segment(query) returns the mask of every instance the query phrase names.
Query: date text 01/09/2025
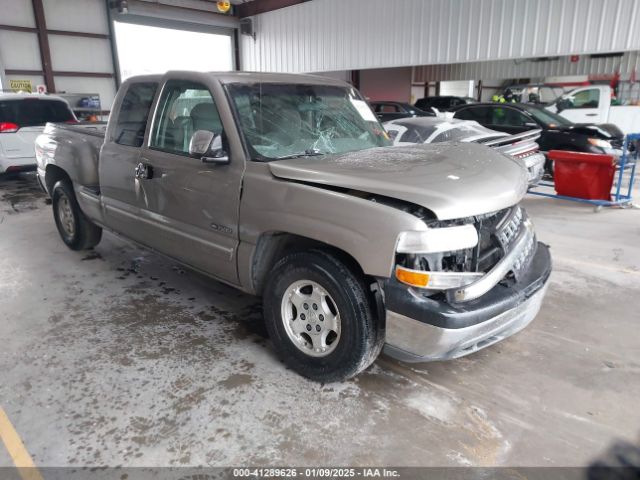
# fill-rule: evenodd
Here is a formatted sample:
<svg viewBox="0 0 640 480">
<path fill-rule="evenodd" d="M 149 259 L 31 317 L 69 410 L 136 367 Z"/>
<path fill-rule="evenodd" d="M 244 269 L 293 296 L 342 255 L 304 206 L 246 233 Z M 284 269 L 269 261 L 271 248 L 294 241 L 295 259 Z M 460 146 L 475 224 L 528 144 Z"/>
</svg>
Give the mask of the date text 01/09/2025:
<svg viewBox="0 0 640 480">
<path fill-rule="evenodd" d="M 306 478 L 397 478 L 401 476 L 397 470 L 382 468 L 326 468 L 242 468 L 233 470 L 233 476 L 237 478 L 295 478 L 297 477 Z"/>
</svg>

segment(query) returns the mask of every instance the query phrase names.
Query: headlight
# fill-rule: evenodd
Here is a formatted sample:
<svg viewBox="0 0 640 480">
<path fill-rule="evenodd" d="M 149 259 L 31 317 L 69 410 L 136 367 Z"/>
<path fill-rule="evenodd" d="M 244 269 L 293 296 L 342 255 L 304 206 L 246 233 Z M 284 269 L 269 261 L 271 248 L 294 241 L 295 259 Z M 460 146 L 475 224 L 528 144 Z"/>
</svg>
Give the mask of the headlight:
<svg viewBox="0 0 640 480">
<path fill-rule="evenodd" d="M 402 232 L 399 236 L 396 250 L 398 253 L 419 254 L 460 250 L 475 247 L 478 242 L 478 236 L 476 228 L 470 224 L 457 226 L 438 228 L 433 228 L 423 231 L 412 231 Z"/>
<path fill-rule="evenodd" d="M 613 148 L 610 142 L 605 140 L 593 138 L 588 138 L 588 142 L 592 145 L 598 147 L 607 149 L 611 149 Z"/>
<path fill-rule="evenodd" d="M 483 273 L 435 272 L 428 272 L 409 269 L 400 266 L 396 266 L 396 278 L 401 282 L 408 285 L 420 288 L 440 290 L 463 287 L 472 283 L 482 277 Z"/>
</svg>

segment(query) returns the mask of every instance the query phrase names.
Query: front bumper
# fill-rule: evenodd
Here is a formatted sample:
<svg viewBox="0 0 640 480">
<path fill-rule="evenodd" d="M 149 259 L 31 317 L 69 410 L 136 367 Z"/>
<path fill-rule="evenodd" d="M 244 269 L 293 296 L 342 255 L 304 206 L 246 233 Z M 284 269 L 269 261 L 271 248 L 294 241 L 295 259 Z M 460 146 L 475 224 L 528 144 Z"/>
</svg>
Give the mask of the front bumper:
<svg viewBox="0 0 640 480">
<path fill-rule="evenodd" d="M 469 302 L 459 303 L 426 297 L 392 279 L 384 285 L 386 312 L 386 338 L 385 353 L 404 361 L 418 362 L 453 359 L 478 351 L 514 334 L 526 327 L 537 315 L 544 297 L 551 268 L 551 259 L 548 247 L 538 242 L 536 252 L 526 273 L 513 285 L 498 284 L 483 296 Z"/>
<path fill-rule="evenodd" d="M 523 159 L 525 163 L 527 169 L 528 177 L 528 181 L 529 187 L 534 187 L 538 185 L 541 180 L 544 173 L 545 161 L 545 157 L 543 153 L 538 152 Z"/>
</svg>

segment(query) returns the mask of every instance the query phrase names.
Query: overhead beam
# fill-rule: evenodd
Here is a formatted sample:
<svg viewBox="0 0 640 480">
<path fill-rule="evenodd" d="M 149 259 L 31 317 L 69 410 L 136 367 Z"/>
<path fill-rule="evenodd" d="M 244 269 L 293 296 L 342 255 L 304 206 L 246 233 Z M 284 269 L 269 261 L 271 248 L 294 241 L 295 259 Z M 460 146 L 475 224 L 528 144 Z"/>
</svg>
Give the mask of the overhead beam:
<svg viewBox="0 0 640 480">
<path fill-rule="evenodd" d="M 242 18 L 256 15 L 303 3 L 312 0 L 254 0 L 234 6 L 236 14 L 240 18 Z"/>
<path fill-rule="evenodd" d="M 61 30 L 54 30 L 48 29 L 47 32 L 50 35 L 70 36 L 75 37 L 94 38 L 99 39 L 103 39 L 107 40 L 111 37 L 106 34 L 102 34 L 86 32 L 71 31 Z"/>
<path fill-rule="evenodd" d="M 57 35 L 64 36 L 81 37 L 103 39 L 110 39 L 109 35 L 105 34 L 101 34 L 86 32 L 71 31 L 63 30 L 47 29 L 46 31 L 48 35 Z M 38 29 L 33 27 L 23 27 L 19 26 L 9 25 L 0 24 L 0 30 L 22 32 L 27 33 L 31 33 L 38 34 Z"/>
<path fill-rule="evenodd" d="M 48 92 L 55 92 L 55 84 L 51 61 L 51 56 L 49 44 L 45 16 L 42 0 L 32 0 L 32 2 L 39 45 L 42 67 L 44 74 L 45 84 Z"/>
<path fill-rule="evenodd" d="M 106 72 L 97 72 L 75 71 L 52 71 L 52 77 L 70 77 L 103 78 L 113 78 L 115 74 Z M 16 69 L 5 69 L 5 75 L 18 75 L 45 76 L 45 72 L 42 70 Z"/>
</svg>

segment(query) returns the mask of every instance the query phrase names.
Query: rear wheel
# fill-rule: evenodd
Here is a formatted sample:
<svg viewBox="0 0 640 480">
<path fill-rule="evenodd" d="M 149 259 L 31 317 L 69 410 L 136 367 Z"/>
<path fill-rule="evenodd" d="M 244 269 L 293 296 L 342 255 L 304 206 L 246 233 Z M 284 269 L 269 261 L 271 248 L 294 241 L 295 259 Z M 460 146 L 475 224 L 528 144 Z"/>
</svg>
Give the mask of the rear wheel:
<svg viewBox="0 0 640 480">
<path fill-rule="evenodd" d="M 320 251 L 311 251 L 292 254 L 280 260 L 273 269 L 265 289 L 263 300 L 266 325 L 270 336 L 279 354 L 288 366 L 298 373 L 315 381 L 326 382 L 340 381 L 356 375 L 372 363 L 379 354 L 383 344 L 371 299 L 367 292 L 365 282 L 343 263 L 331 255 Z"/>
<path fill-rule="evenodd" d="M 95 246 L 101 241 L 102 229 L 88 220 L 81 210 L 77 202 L 73 189 L 68 181 L 62 179 L 53 186 L 52 196 L 53 213 L 57 228 L 64 243 L 72 250 L 84 250 L 89 249 Z"/>
</svg>

